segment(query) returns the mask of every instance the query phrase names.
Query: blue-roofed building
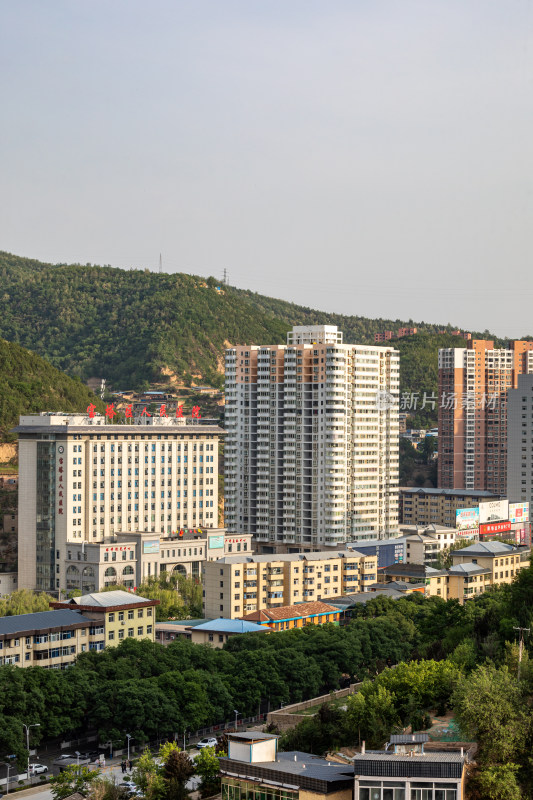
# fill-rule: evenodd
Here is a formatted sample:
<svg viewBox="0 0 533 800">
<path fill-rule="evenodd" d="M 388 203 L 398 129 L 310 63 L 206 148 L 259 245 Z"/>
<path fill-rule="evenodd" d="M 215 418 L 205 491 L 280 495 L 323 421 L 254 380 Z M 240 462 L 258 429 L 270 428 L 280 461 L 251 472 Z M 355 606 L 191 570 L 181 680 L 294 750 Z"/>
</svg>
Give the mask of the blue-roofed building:
<svg viewBox="0 0 533 800">
<path fill-rule="evenodd" d="M 217 619 L 173 620 L 156 623 L 156 640 L 163 644 L 168 644 L 176 638 L 185 638 L 197 644 L 208 644 L 214 647 L 220 648 L 233 636 L 248 633 L 269 633 L 270 629 L 261 625 L 237 619 L 215 618 Z"/>
</svg>

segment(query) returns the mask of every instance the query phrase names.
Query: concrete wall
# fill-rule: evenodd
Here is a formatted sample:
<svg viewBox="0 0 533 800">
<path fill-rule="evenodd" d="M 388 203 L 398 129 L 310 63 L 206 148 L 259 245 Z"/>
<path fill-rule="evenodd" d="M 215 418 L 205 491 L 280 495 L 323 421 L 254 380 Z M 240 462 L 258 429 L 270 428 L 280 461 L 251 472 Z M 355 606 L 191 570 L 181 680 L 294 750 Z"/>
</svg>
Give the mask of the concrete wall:
<svg viewBox="0 0 533 800">
<path fill-rule="evenodd" d="M 347 697 L 358 691 L 361 683 L 352 684 L 347 688 L 339 690 L 323 696 L 312 698 L 309 700 L 287 706 L 277 711 L 269 712 L 267 716 L 267 724 L 273 724 L 281 731 L 285 731 L 294 727 L 303 720 L 309 718 L 309 714 L 298 714 L 298 711 L 302 711 L 314 707 L 318 707 L 338 698 Z"/>
</svg>

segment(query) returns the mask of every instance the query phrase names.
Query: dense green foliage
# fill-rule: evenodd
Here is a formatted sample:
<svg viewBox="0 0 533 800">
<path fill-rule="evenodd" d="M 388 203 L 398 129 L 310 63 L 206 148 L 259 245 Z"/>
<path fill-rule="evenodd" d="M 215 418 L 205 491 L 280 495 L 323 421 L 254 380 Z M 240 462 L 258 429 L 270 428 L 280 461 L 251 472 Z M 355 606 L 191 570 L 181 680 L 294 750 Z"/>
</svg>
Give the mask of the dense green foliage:
<svg viewBox="0 0 533 800">
<path fill-rule="evenodd" d="M 19 415 L 37 413 L 44 410 L 71 411 L 84 412 L 91 401 L 99 410 L 103 410 L 103 405 L 79 379 L 72 378 L 56 369 L 43 358 L 25 349 L 17 344 L 0 339 L 0 439 L 5 439 L 10 428 L 17 424 Z"/>
<path fill-rule="evenodd" d="M 345 710 L 331 706 L 323 709 L 319 714 L 303 722 L 282 738 L 284 749 L 298 748 L 321 754 L 329 749 L 354 744 L 363 739 L 371 746 L 382 746 L 390 734 L 410 724 L 415 731 L 427 728 L 429 711 L 439 714 L 451 708 L 464 740 L 478 742 L 478 768 L 469 783 L 468 797 L 477 800 L 532 797 L 533 791 L 533 762 L 530 757 L 533 740 L 533 667 L 530 659 L 531 643 L 527 641 L 519 672 L 519 652 L 513 628 L 518 624 L 533 628 L 533 571 L 532 567 L 520 573 L 512 585 L 488 592 L 461 606 L 455 601 L 444 602 L 438 598 L 425 599 L 414 594 L 396 601 L 379 596 L 357 609 L 357 620 L 387 620 L 413 624 L 412 653 L 420 661 L 402 664 L 383 672 L 373 681 L 366 681 L 360 691 L 348 699 Z"/>
<path fill-rule="evenodd" d="M 256 714 L 260 704 L 274 708 L 283 703 L 296 702 L 338 688 L 342 680 L 355 680 L 374 675 L 386 665 L 407 658 L 412 648 L 414 625 L 408 621 L 376 619 L 356 621 L 343 630 L 334 626 L 314 627 L 268 635 L 247 634 L 230 640 L 223 650 L 193 644 L 185 639 L 176 640 L 166 647 L 149 641 L 125 640 L 119 647 L 82 653 L 73 667 L 67 671 L 47 670 L 37 667 L 23 669 L 13 666 L 0 666 L 0 752 L 17 753 L 23 764 L 24 754 L 22 723 L 30 718 L 41 724 L 35 730 L 36 741 L 59 735 L 97 729 L 102 740 L 122 744 L 126 732 L 131 732 L 137 743 L 165 736 L 173 737 L 175 731 L 193 730 L 234 717 L 235 707 L 243 717 Z"/>
<path fill-rule="evenodd" d="M 331 691 L 348 682 L 364 681 L 361 691 L 347 701 L 346 708 L 328 707 L 296 728 L 285 740 L 285 745 L 319 753 L 342 744 L 356 744 L 360 738 L 377 747 L 387 740 L 391 732 L 410 724 L 417 729 L 427 727 L 427 711 L 441 713 L 451 707 L 465 738 L 477 737 L 480 770 L 471 784 L 479 797 L 498 797 L 504 779 L 514 780 L 513 797 L 529 797 L 533 788 L 533 766 L 529 757 L 533 736 L 533 675 L 527 642 L 519 681 L 514 627 L 518 624 L 533 628 L 533 568 L 522 571 L 512 585 L 489 591 L 463 605 L 415 593 L 395 601 L 379 595 L 355 609 L 355 616 L 346 627 L 314 626 L 262 636 L 248 634 L 233 638 L 220 650 L 178 639 L 166 647 L 147 641 L 125 640 L 119 647 L 82 653 L 73 667 L 66 671 L 0 666 L 0 752 L 15 753 L 23 765 L 25 756 L 22 722 L 32 718 L 42 726 L 34 730 L 35 741 L 97 729 L 101 740 L 123 746 L 126 732 L 130 732 L 138 743 L 232 719 L 236 707 L 242 717 Z"/>
<path fill-rule="evenodd" d="M 287 330 L 294 324 L 336 324 L 343 332 L 346 343 L 372 343 L 376 332 L 416 324 L 421 334 L 392 342 L 403 354 L 401 391 L 411 393 L 436 391 L 437 350 L 439 346 L 465 346 L 462 339 L 436 333 L 443 325 L 376 319 L 327 313 L 226 286 L 223 293 L 216 291 L 217 281 L 183 274 L 159 274 L 137 269 L 126 271 L 109 267 L 50 265 L 0 252 L 0 277 L 4 291 L 0 295 L 0 335 L 45 356 L 52 364 L 70 374 L 85 379 L 91 376 L 104 376 L 117 388 L 136 388 L 162 377 L 161 369 L 169 369 L 187 383 L 194 374 L 212 385 L 222 385 L 220 359 L 227 343 L 285 343 Z M 434 419 L 425 410 L 421 412 L 430 421 Z"/>
<path fill-rule="evenodd" d="M 53 597 L 43 592 L 37 593 L 27 589 L 21 589 L 13 592 L 0 598 L 0 617 L 31 613 L 46 611 L 50 610 L 50 602 L 54 601 Z"/>
</svg>

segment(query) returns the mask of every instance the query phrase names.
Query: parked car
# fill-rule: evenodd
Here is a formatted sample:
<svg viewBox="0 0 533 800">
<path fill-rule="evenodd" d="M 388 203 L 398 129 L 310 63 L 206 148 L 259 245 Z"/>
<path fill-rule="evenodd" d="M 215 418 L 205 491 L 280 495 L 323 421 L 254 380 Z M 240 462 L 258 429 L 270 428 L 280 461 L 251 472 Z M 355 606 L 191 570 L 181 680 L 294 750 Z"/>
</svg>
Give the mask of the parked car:
<svg viewBox="0 0 533 800">
<path fill-rule="evenodd" d="M 34 774 L 39 774 L 48 772 L 48 768 L 47 766 L 42 764 L 35 763 L 29 765 L 30 769 L 30 772 Z"/>
<path fill-rule="evenodd" d="M 70 754 L 62 754 L 55 759 L 55 762 L 58 762 L 67 759 L 71 759 L 76 757 Z"/>
<path fill-rule="evenodd" d="M 137 788 L 135 783 L 130 780 L 126 780 L 122 782 L 121 786 L 125 787 L 131 790 L 135 790 Z"/>
<path fill-rule="evenodd" d="M 217 737 L 205 737 L 196 744 L 197 749 L 202 749 L 208 747 L 216 747 L 217 743 Z"/>
</svg>

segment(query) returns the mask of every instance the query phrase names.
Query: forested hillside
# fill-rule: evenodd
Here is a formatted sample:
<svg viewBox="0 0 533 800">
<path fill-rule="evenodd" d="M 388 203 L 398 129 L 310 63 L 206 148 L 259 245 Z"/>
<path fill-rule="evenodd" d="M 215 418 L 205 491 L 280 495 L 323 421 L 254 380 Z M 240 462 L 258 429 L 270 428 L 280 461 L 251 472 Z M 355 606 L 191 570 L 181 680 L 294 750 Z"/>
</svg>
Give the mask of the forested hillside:
<svg viewBox="0 0 533 800">
<path fill-rule="evenodd" d="M 9 439 L 8 431 L 17 423 L 20 414 L 39 412 L 43 410 L 74 411 L 84 411 L 91 401 L 102 411 L 103 405 L 81 381 L 68 376 L 53 367 L 41 357 L 13 343 L 0 339 L 0 442 Z"/>
<path fill-rule="evenodd" d="M 222 386 L 222 352 L 229 343 L 284 343 L 288 329 L 294 324 L 336 324 L 344 333 L 344 342 L 373 344 L 374 332 L 415 324 L 421 332 L 416 336 L 392 342 L 402 353 L 402 392 L 436 392 L 437 350 L 439 346 L 465 346 L 462 338 L 436 334 L 441 325 L 401 320 L 374 320 L 363 317 L 329 314 L 231 287 L 217 288 L 217 281 L 183 274 L 159 274 L 137 269 L 125 270 L 87 265 L 50 265 L 0 252 L 0 275 L 3 290 L 0 296 L 0 336 L 19 343 L 45 357 L 56 367 L 83 380 L 93 376 L 104 377 L 115 389 L 140 388 L 171 374 L 186 385 L 194 379 Z"/>
</svg>

